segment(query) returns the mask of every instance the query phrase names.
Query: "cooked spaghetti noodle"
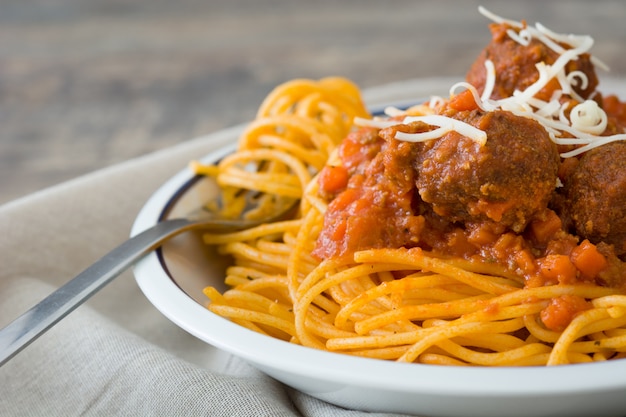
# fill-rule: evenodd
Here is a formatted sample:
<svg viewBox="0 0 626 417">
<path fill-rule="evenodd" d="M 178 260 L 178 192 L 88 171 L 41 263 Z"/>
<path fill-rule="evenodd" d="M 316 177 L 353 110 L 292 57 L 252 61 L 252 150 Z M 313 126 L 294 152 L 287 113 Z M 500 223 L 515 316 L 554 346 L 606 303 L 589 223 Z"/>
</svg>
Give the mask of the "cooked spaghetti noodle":
<svg viewBox="0 0 626 417">
<path fill-rule="evenodd" d="M 301 199 L 299 213 L 293 218 L 230 234 L 208 234 L 204 236 L 206 244 L 218 245 L 220 254 L 232 256 L 225 282 L 231 288 L 222 294 L 213 287 L 205 288 L 209 310 L 257 332 L 309 347 L 369 358 L 440 365 L 523 366 L 523 365 L 558 365 L 626 358 L 626 264 L 622 247 L 614 243 L 610 234 L 580 234 L 557 197 L 567 200 L 573 157 L 580 166 L 591 142 L 601 148 L 602 137 L 582 125 L 596 122 L 568 120 L 571 108 L 594 93 L 576 89 L 571 80 L 593 77 L 579 73 L 568 77 L 559 58 L 571 50 L 581 49 L 564 61 L 577 64 L 586 44 L 565 45 L 562 38 L 544 29 L 540 34 L 526 26 L 492 16 L 498 23 L 493 31 L 507 33 L 512 43 L 548 42 L 557 55 L 524 91 L 502 97 L 492 95 L 499 88 L 497 73 L 488 73 L 484 84 L 407 110 L 389 109 L 389 118 L 371 119 L 361 103 L 359 90 L 349 81 L 331 77 L 320 81 L 298 80 L 279 86 L 261 106 L 257 118 L 243 134 L 237 151 L 215 166 L 194 165 L 197 172 L 216 176 L 222 186 L 232 191 L 230 207 L 236 216 L 243 209 L 236 203 L 239 189 L 258 190 L 269 195 L 266 210 L 272 210 L 271 193 Z M 506 136 L 507 152 L 523 152 L 522 158 L 541 161 L 540 173 L 499 183 L 499 177 L 477 187 L 481 198 L 474 200 L 471 180 L 461 173 L 470 172 L 470 176 L 493 175 L 492 167 L 509 163 L 494 148 Z M 511 144 L 518 130 L 535 139 L 532 150 Z M 621 121 L 614 121 L 610 142 L 620 142 Z M 443 156 L 451 154 L 457 159 L 469 155 L 462 169 Z M 442 171 L 450 178 L 436 182 Z M 462 148 L 465 153 L 460 157 L 454 151 Z M 476 161 L 492 159 L 487 166 Z"/>
</svg>

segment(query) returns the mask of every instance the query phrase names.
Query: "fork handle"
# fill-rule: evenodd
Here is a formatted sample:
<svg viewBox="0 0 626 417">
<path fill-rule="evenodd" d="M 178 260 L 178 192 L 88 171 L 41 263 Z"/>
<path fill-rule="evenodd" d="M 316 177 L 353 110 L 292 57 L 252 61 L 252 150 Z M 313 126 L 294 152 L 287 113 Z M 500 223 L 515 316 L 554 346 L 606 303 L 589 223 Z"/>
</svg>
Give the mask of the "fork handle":
<svg viewBox="0 0 626 417">
<path fill-rule="evenodd" d="M 71 280 L 66 283 L 5 327 L 0 330 L 0 367 L 24 348 L 84 302 L 90 297 L 148 253 L 158 247 L 166 240 L 190 228 L 194 223 L 184 219 L 174 219 L 161 222 L 129 239 L 111 251 Z"/>
</svg>

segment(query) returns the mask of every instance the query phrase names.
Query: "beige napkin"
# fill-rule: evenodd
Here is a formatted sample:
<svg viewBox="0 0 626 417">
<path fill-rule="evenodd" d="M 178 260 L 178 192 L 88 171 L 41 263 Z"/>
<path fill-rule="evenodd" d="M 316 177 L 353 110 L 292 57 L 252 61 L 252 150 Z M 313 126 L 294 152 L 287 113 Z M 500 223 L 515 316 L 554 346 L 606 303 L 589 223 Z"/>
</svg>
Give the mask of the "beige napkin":
<svg viewBox="0 0 626 417">
<path fill-rule="evenodd" d="M 0 368 L 0 414 L 4 416 L 145 416 L 200 415 L 223 416 L 339 416 L 381 415 L 341 409 L 286 387 L 243 362 L 196 339 L 170 322 L 148 302 L 136 285 L 131 272 L 126 272 L 6 364 Z M 102 170 L 15 201 L 0 207 L 0 326 L 3 326 L 127 238 L 133 221 L 144 202 L 163 182 L 193 159 L 202 156 L 214 147 L 211 143 L 216 137 L 207 136 Z M 391 85 L 367 91 L 365 97 L 369 103 L 420 97 L 433 93 L 446 94 L 450 80 L 424 80 Z M 206 363 L 219 364 L 208 370 Z"/>
</svg>

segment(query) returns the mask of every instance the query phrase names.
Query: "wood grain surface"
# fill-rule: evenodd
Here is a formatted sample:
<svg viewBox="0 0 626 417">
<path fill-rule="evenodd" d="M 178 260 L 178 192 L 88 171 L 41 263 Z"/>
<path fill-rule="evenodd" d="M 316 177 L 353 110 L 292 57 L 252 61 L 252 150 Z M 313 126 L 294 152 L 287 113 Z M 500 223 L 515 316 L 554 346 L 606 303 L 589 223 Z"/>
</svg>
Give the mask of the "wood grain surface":
<svg viewBox="0 0 626 417">
<path fill-rule="evenodd" d="M 80 175 L 251 119 L 264 96 L 276 85 L 293 78 L 318 78 L 330 75 L 346 76 L 365 88 L 406 79 L 437 76 L 462 76 L 489 38 L 488 21 L 476 10 L 480 3 L 495 13 L 516 20 L 538 21 L 558 32 L 593 35 L 596 43 L 592 52 L 611 67 L 611 72 L 600 76 L 620 77 L 626 75 L 626 3 L 619 1 L 517 1 L 313 0 L 307 1 L 247 0 L 0 0 L 0 204 Z"/>
</svg>

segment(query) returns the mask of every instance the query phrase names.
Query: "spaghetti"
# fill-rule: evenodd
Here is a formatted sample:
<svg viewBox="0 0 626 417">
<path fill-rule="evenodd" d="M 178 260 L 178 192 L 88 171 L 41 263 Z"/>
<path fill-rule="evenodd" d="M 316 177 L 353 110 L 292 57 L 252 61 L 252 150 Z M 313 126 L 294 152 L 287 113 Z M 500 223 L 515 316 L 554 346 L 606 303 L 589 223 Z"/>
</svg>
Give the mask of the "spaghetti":
<svg viewBox="0 0 626 417">
<path fill-rule="evenodd" d="M 495 30 L 523 49 L 538 41 L 548 44 L 554 54 L 525 89 L 500 99 L 492 94 L 500 88 L 493 63 L 485 65 L 484 83 L 450 95 L 407 110 L 390 109 L 385 119 L 372 119 L 363 106 L 358 88 L 346 79 L 296 80 L 278 87 L 263 101 L 256 119 L 243 134 L 236 152 L 215 166 L 193 165 L 197 172 L 216 176 L 221 185 L 230 190 L 234 216 L 242 210 L 237 201 L 238 190 L 251 189 L 266 193 L 268 211 L 272 209 L 272 194 L 301 199 L 299 212 L 294 218 L 228 234 L 205 234 L 205 244 L 217 245 L 221 254 L 234 258 L 224 281 L 231 288 L 222 294 L 212 287 L 205 288 L 209 310 L 260 333 L 313 348 L 369 358 L 441 365 L 509 366 L 556 365 L 626 358 L 626 267 L 620 247 L 610 239 L 623 239 L 623 230 L 602 235 L 577 233 L 573 214 L 562 208 L 571 200 L 570 180 L 593 143 L 601 150 L 596 124 L 609 107 L 577 106 L 596 93 L 573 88 L 572 79 L 591 81 L 594 74 L 562 73 L 586 53 L 587 42 L 575 38 L 571 44 L 544 28 L 530 30 L 524 25 L 498 18 L 482 11 L 496 20 Z M 623 122 L 612 120 L 611 142 L 619 143 Z M 615 198 L 624 198 L 626 184 Z"/>
</svg>

